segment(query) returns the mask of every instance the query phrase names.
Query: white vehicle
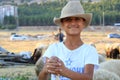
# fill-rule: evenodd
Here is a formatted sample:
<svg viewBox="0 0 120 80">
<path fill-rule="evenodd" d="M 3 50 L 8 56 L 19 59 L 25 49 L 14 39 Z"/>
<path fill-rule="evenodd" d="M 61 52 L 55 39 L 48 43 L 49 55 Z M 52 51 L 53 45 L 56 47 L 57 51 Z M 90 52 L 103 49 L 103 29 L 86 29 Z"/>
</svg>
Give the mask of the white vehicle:
<svg viewBox="0 0 120 80">
<path fill-rule="evenodd" d="M 23 35 L 15 35 L 17 34 L 13 35 L 10 37 L 10 40 L 28 40 L 28 37 Z"/>
<path fill-rule="evenodd" d="M 120 23 L 115 23 L 114 26 L 120 26 Z"/>
</svg>

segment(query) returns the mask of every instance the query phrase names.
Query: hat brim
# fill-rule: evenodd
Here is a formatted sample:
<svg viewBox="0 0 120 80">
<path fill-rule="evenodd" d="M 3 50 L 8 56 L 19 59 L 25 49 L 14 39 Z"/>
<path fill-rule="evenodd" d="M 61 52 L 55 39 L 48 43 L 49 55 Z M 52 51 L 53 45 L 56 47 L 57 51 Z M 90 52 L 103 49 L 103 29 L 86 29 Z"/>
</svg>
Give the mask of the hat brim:
<svg viewBox="0 0 120 80">
<path fill-rule="evenodd" d="M 90 25 L 92 18 L 92 14 L 90 13 L 85 13 L 87 14 L 82 14 L 74 15 L 63 17 L 58 18 L 54 17 L 54 20 L 53 20 L 56 25 L 61 26 L 62 25 L 61 20 L 62 18 L 71 17 L 80 17 L 85 19 L 85 27 L 88 27 Z"/>
</svg>

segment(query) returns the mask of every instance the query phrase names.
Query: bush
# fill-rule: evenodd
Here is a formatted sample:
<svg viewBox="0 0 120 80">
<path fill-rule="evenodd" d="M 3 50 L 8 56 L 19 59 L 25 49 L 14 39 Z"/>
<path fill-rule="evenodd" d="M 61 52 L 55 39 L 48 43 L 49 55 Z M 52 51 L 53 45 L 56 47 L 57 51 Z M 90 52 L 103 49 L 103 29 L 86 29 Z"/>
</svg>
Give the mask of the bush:
<svg viewBox="0 0 120 80">
<path fill-rule="evenodd" d="M 1 23 L 0 25 L 0 29 L 3 29 L 3 27 Z"/>
<path fill-rule="evenodd" d="M 10 25 L 5 25 L 5 29 L 16 29 L 16 25 L 12 24 L 8 24 Z"/>
</svg>

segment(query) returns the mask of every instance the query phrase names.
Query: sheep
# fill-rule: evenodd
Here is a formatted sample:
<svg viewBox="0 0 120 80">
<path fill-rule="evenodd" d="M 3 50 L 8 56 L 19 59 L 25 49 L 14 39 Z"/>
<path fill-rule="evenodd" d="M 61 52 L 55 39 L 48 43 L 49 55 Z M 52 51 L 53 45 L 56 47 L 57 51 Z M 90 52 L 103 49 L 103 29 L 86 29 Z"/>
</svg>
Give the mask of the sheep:
<svg viewBox="0 0 120 80">
<path fill-rule="evenodd" d="M 119 65 L 120 67 L 120 60 L 115 60 L 111 59 L 113 60 L 109 60 L 102 63 L 100 63 L 98 70 L 97 69 L 94 73 L 93 80 L 120 80 L 120 70 L 119 72 L 120 68 Z"/>
<path fill-rule="evenodd" d="M 106 56 L 103 55 L 105 54 L 101 54 L 99 53 L 98 57 L 99 55 L 99 64 L 105 61 L 106 61 Z"/>
<path fill-rule="evenodd" d="M 40 51 L 41 55 L 42 56 L 44 52 L 45 52 L 48 47 L 48 45 L 41 44 L 41 45 L 36 48 L 39 53 Z"/>
<path fill-rule="evenodd" d="M 40 47 L 35 48 L 31 58 L 31 62 L 35 64 L 37 61 L 43 54 L 47 48 L 49 46 L 43 45 L 38 46 Z"/>
<path fill-rule="evenodd" d="M 41 58 L 43 57 L 39 58 L 35 65 L 35 70 L 37 77 L 39 74 L 39 73 L 42 69 L 44 65 L 43 58 Z"/>
<path fill-rule="evenodd" d="M 108 70 L 108 71 L 116 73 L 120 78 L 120 70 L 119 72 L 120 68 L 120 60 L 112 60 L 114 59 L 110 60 L 104 62 L 99 65 L 99 68 L 102 69 Z"/>
<path fill-rule="evenodd" d="M 106 44 L 105 47 L 105 51 L 106 55 L 108 58 L 112 58 L 115 59 L 119 57 L 120 51 L 120 44 L 118 43 L 113 43 L 115 44 L 110 43 L 108 44 Z"/>
<path fill-rule="evenodd" d="M 120 77 L 116 74 L 113 72 L 108 71 L 104 69 L 99 69 L 95 71 L 93 76 L 93 80 L 120 80 Z"/>
<path fill-rule="evenodd" d="M 105 52 L 107 57 L 110 57 L 110 52 L 112 48 L 111 44 L 112 45 L 111 43 L 107 44 L 105 46 Z"/>
<path fill-rule="evenodd" d="M 114 50 L 113 48 L 110 52 L 110 58 L 116 59 L 119 58 L 119 51 L 116 47 Z"/>
<path fill-rule="evenodd" d="M 31 63 L 34 63 L 34 65 L 41 56 L 42 54 L 42 49 L 40 49 L 36 48 L 34 51 L 32 56 L 31 57 Z"/>
</svg>

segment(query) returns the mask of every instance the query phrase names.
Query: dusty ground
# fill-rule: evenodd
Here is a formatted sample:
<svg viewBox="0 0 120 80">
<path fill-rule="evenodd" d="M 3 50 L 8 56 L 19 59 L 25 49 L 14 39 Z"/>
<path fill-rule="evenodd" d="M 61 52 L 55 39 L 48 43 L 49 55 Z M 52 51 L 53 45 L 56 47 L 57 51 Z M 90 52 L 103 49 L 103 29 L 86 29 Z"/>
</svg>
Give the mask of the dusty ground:
<svg viewBox="0 0 120 80">
<path fill-rule="evenodd" d="M 101 27 L 92 27 L 85 29 L 82 33 L 82 39 L 84 42 L 89 44 L 90 43 L 94 43 L 96 46 L 97 51 L 98 49 L 98 53 L 105 53 L 104 48 L 107 43 L 120 43 L 120 39 L 114 38 L 107 38 L 107 35 L 110 33 L 116 33 L 120 34 L 120 27 L 116 28 L 108 26 L 103 27 L 105 28 Z M 0 31 L 0 45 L 7 49 L 7 50 L 18 53 L 19 52 L 23 50 L 24 51 L 29 51 L 33 52 L 34 50 L 34 49 L 38 43 L 41 44 L 47 44 L 47 45 L 54 42 L 53 37 L 52 37 L 48 39 L 35 41 L 36 40 L 32 41 L 11 41 L 9 40 L 10 34 L 11 32 L 15 32 L 16 31 Z M 30 66 L 13 66 L 5 68 L 0 68 L 0 76 L 6 76 L 10 77 L 8 76 L 20 75 L 24 74 L 25 75 L 32 75 L 31 80 L 35 80 L 36 78 L 34 70 L 34 65 Z M 57 33 L 55 32 L 57 31 L 49 31 L 43 32 L 42 30 L 42 32 L 37 30 L 31 31 L 25 31 L 25 28 L 24 31 L 20 32 L 22 31 L 20 31 L 16 33 L 23 34 L 29 34 L 33 35 L 40 34 L 48 34 L 52 35 L 53 32 Z"/>
</svg>

